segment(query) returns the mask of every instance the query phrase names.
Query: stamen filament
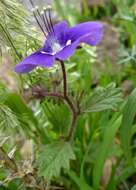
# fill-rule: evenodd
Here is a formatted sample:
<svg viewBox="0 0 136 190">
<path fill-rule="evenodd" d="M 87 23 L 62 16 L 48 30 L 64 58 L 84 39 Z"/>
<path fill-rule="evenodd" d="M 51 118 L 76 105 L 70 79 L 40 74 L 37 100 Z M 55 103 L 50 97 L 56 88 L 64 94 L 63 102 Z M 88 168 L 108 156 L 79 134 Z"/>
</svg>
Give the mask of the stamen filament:
<svg viewBox="0 0 136 190">
<path fill-rule="evenodd" d="M 47 9 L 43 11 L 45 12 L 44 13 L 47 25 L 49 29 L 49 33 L 53 32 L 52 31 L 51 24 L 48 18 L 47 11 L 50 11 Z"/>
<path fill-rule="evenodd" d="M 49 7 L 44 10 L 46 19 L 50 27 L 50 31 L 53 35 L 54 38 L 56 42 L 58 41 L 56 37 L 53 25 L 51 15 L 51 7 Z M 48 16 L 47 14 L 48 12 Z"/>
<path fill-rule="evenodd" d="M 51 26 L 52 31 L 55 37 L 55 31 L 54 30 L 52 21 L 51 16 L 51 9 L 49 7 L 49 19 Z"/>
<path fill-rule="evenodd" d="M 49 41 L 48 42 L 52 48 L 53 49 L 56 51 L 56 49 L 61 48 L 58 46 L 60 46 L 57 38 L 56 37 L 55 32 L 53 26 L 51 15 L 51 8 L 49 5 L 46 9 L 45 7 L 41 13 L 38 8 L 38 7 L 35 6 L 33 0 L 29 0 L 31 4 L 34 9 L 33 13 L 37 23 L 44 35 L 45 35 L 45 36 L 47 40 L 47 36 L 50 35 Z"/>
<path fill-rule="evenodd" d="M 33 11 L 34 16 L 37 22 L 37 23 L 45 36 L 46 37 L 47 37 L 47 33 L 45 32 L 41 23 L 40 22 L 40 21 L 37 16 L 35 12 Z"/>
<path fill-rule="evenodd" d="M 29 0 L 33 8 L 35 7 L 33 1 L 31 0 Z"/>
<path fill-rule="evenodd" d="M 35 5 L 34 5 L 33 0 L 29 0 L 34 10 L 33 10 L 33 13 L 37 23 L 43 33 L 45 35 L 45 37 L 47 37 L 47 33 L 45 31 L 42 25 L 43 22 L 40 14 L 37 7 L 35 7 Z M 42 24 L 41 21 L 42 21 Z M 38 13 L 36 14 L 36 13 Z M 38 16 L 37 15 L 38 14 Z M 39 18 L 38 17 L 39 16 Z M 40 19 L 39 19 L 40 18 Z"/>
<path fill-rule="evenodd" d="M 49 28 L 47 23 L 46 20 L 46 19 L 43 11 L 41 14 L 43 19 L 44 25 L 46 29 L 47 32 L 50 33 L 50 28 Z"/>
</svg>

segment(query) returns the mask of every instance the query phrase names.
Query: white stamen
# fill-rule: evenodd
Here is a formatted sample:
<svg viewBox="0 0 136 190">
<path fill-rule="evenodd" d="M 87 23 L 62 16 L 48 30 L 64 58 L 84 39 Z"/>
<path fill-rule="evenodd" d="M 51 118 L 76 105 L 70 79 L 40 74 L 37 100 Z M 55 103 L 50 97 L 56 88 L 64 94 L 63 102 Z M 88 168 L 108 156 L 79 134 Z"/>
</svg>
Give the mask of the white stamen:
<svg viewBox="0 0 136 190">
<path fill-rule="evenodd" d="M 41 11 L 41 15 L 44 15 L 44 11 Z"/>
<path fill-rule="evenodd" d="M 51 5 L 48 4 L 46 8 L 48 9 L 52 9 Z"/>
<path fill-rule="evenodd" d="M 70 39 L 66 42 L 66 46 L 71 45 L 71 40 Z"/>
<path fill-rule="evenodd" d="M 47 54 L 47 52 L 41 51 L 42 54 Z"/>
<path fill-rule="evenodd" d="M 55 55 L 57 53 L 55 52 L 51 52 L 53 53 L 41 51 L 42 54 L 51 55 Z"/>
<path fill-rule="evenodd" d="M 36 5 L 34 9 L 37 10 L 38 10 L 39 7 Z"/>
<path fill-rule="evenodd" d="M 33 12 L 38 10 L 38 6 L 36 6 L 31 9 L 32 11 Z"/>
<path fill-rule="evenodd" d="M 51 5 L 47 5 L 46 8 L 44 5 L 43 10 L 45 10 L 52 9 Z"/>
</svg>

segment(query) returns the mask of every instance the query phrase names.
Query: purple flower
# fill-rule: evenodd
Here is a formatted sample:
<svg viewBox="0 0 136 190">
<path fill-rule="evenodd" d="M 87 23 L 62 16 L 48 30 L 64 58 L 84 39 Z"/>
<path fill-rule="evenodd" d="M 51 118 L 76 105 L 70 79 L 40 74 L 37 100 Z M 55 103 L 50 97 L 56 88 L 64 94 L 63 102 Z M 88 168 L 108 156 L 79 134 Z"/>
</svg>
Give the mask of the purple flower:
<svg viewBox="0 0 136 190">
<path fill-rule="evenodd" d="M 92 46 L 95 46 L 101 41 L 103 33 L 103 27 L 102 23 L 98 22 L 86 22 L 78 24 L 77 25 L 73 27 L 69 27 L 68 23 L 65 21 L 59 22 L 58 24 L 52 25 L 50 14 L 49 10 L 47 16 L 47 10 L 44 11 L 44 14 L 40 14 L 38 11 L 33 13 L 39 25 L 44 34 L 45 34 L 46 38 L 45 42 L 42 48 L 32 54 L 24 59 L 24 60 L 15 66 L 15 72 L 20 73 L 26 73 L 31 71 L 38 66 L 45 67 L 52 67 L 55 62 L 55 60 L 61 60 L 63 61 L 67 59 L 73 55 L 77 47 L 80 43 L 84 43 L 88 44 Z"/>
</svg>

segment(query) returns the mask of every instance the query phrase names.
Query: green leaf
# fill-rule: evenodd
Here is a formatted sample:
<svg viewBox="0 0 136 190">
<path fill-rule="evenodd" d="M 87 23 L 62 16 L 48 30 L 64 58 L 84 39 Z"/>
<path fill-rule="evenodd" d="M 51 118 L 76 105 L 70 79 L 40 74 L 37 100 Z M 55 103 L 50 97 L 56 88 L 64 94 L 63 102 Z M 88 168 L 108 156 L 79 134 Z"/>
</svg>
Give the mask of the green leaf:
<svg viewBox="0 0 136 190">
<path fill-rule="evenodd" d="M 27 106 L 23 99 L 18 95 L 14 93 L 7 93 L 4 103 L 5 104 L 12 110 L 17 114 L 22 114 L 20 115 L 24 114 L 24 115 L 26 114 L 29 119 L 30 120 L 35 124 L 37 124 L 37 122 L 36 118 L 35 118 L 33 113 L 31 109 Z"/>
<path fill-rule="evenodd" d="M 0 185 L 0 190 L 10 190 L 10 189 L 2 185 Z"/>
<path fill-rule="evenodd" d="M 131 142 L 133 122 L 136 112 L 136 90 L 135 88 L 129 97 L 127 102 L 123 110 L 123 115 L 121 127 L 120 132 L 122 146 L 124 150 L 124 153 L 128 162 L 131 163 L 132 156 L 131 153 Z"/>
<path fill-rule="evenodd" d="M 136 190 L 136 185 L 135 185 L 130 189 L 132 190 Z"/>
<path fill-rule="evenodd" d="M 100 87 L 96 89 L 96 90 L 93 95 L 89 96 L 83 103 L 83 111 L 86 112 L 97 112 L 110 109 L 115 110 L 117 109 L 118 105 L 122 100 L 121 96 L 122 96 L 120 88 L 116 88 L 116 85 L 113 83 L 111 83 L 105 88 Z"/>
<path fill-rule="evenodd" d="M 117 186 L 131 176 L 136 172 L 136 168 L 134 164 L 132 164 L 126 168 L 121 172 L 120 176 L 116 177 L 115 184 L 115 186 Z"/>
<path fill-rule="evenodd" d="M 12 128 L 20 125 L 20 124 L 17 117 L 16 116 L 11 109 L 7 106 L 3 104 L 0 104 L 0 128 L 2 127 L 7 128 L 5 127 L 9 128 L 13 127 Z"/>
<path fill-rule="evenodd" d="M 17 129 L 20 130 L 18 129 L 24 130 L 22 131 L 26 133 L 25 134 L 31 138 L 38 139 L 35 135 L 35 134 L 41 137 L 40 140 L 45 141 L 45 136 L 44 131 L 39 125 L 38 121 L 33 112 L 27 105 L 23 99 L 18 95 L 14 93 L 10 93 L 8 91 L 5 95 L 5 97 L 3 100 L 3 106 L 4 104 L 6 108 L 7 106 L 7 112 L 8 110 L 12 113 L 9 115 L 13 117 L 11 118 L 10 116 L 9 119 L 7 114 L 7 120 L 4 121 L 9 121 L 6 125 L 9 123 L 9 126 L 17 127 L 19 126 L 21 127 Z M 14 115 L 14 120 L 13 118 Z M 17 122 L 18 120 L 18 124 Z M 4 112 L 3 113 L 4 115 Z"/>
<path fill-rule="evenodd" d="M 79 188 L 81 190 L 93 190 L 86 182 L 86 181 L 78 177 L 75 172 L 71 170 L 71 171 L 68 172 L 69 177 L 74 181 Z"/>
<path fill-rule="evenodd" d="M 103 168 L 105 161 L 106 160 L 108 155 L 116 133 L 119 128 L 121 124 L 121 121 L 122 117 L 118 115 L 120 114 L 118 112 L 114 117 L 109 123 L 106 127 L 105 130 L 102 143 L 101 144 L 99 148 L 98 154 L 97 157 L 98 158 L 100 159 L 96 159 L 94 166 L 93 175 L 93 186 L 95 190 L 97 190 L 98 189 L 101 178 L 102 173 L 103 169 Z"/>
<path fill-rule="evenodd" d="M 60 102 L 58 103 L 60 104 L 53 102 L 55 101 L 49 101 L 51 102 L 44 101 L 42 104 L 42 106 L 44 113 L 48 120 L 53 126 L 53 129 L 54 131 L 60 133 L 58 134 L 62 134 L 66 132 L 70 122 L 71 114 L 67 106 L 64 104 Z"/>
<path fill-rule="evenodd" d="M 50 179 L 53 177 L 58 177 L 60 174 L 62 168 L 68 170 L 70 169 L 70 160 L 74 160 L 75 158 L 75 156 L 71 146 L 68 142 L 56 142 L 58 143 L 54 143 L 46 145 L 42 150 L 39 155 L 37 163 L 39 167 L 39 174 L 40 176 L 44 176 L 46 179 Z"/>
</svg>

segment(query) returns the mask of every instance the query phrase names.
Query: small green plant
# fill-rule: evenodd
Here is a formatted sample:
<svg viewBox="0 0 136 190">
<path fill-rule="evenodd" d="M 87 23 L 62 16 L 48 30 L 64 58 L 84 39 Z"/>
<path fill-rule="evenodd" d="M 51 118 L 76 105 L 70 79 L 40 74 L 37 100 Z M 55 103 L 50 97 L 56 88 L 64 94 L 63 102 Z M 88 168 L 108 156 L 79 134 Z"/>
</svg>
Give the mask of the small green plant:
<svg viewBox="0 0 136 190">
<path fill-rule="evenodd" d="M 134 1 L 120 1 L 114 0 L 107 3 L 104 1 L 99 2 L 86 0 L 78 1 L 70 1 L 66 7 L 64 1 L 54 1 L 53 6 L 55 8 L 58 18 L 67 20 L 71 26 L 65 21 L 56 25 L 51 19 L 51 10 L 50 5 L 41 11 L 32 0 L 30 0 L 30 5 L 33 9 L 33 16 L 17 0 L 0 0 L 0 48 L 1 52 L 0 87 L 0 190 L 52 190 L 57 189 L 78 190 L 114 190 L 135 189 L 136 157 L 135 137 L 136 131 L 136 124 L 135 117 L 136 113 L 135 62 L 135 5 Z M 93 22 L 89 20 L 103 20 L 107 17 L 121 35 L 118 39 L 121 46 L 118 58 L 118 62 L 123 64 L 113 63 L 105 56 L 106 62 L 100 62 L 101 56 L 99 51 L 103 51 L 104 40 L 100 46 L 95 46 L 102 40 L 103 34 L 104 22 Z M 42 32 L 37 31 L 36 23 L 39 26 Z M 106 38 L 111 42 L 112 38 L 107 34 Z M 86 22 L 80 24 L 74 25 L 82 20 Z M 43 38 L 46 38 L 43 46 L 41 49 Z M 32 18 L 36 19 L 33 24 L 31 22 Z M 20 73 L 26 73 L 21 76 Z M 15 71 L 20 74 L 18 76 Z M 129 85 L 131 81 L 132 86 Z"/>
</svg>

